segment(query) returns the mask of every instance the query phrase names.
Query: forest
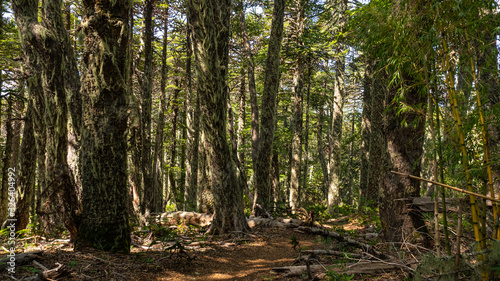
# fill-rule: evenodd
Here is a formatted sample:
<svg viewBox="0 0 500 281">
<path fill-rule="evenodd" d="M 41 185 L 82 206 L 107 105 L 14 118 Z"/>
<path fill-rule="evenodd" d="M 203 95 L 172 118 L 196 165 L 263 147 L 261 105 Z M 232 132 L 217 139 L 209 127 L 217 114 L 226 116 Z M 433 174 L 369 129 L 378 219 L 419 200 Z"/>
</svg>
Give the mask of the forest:
<svg viewBox="0 0 500 281">
<path fill-rule="evenodd" d="M 0 0 L 0 244 L 0 280 L 484 280 L 500 279 L 500 181 L 499 2 L 494 0 L 182 0 Z"/>
</svg>

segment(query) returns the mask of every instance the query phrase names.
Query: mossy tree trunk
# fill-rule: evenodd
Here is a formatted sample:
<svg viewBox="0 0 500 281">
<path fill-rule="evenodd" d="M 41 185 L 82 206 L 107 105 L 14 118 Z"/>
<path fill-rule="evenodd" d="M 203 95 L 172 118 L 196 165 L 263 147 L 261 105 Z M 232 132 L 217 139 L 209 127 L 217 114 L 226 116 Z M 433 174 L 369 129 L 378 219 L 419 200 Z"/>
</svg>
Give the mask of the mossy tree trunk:
<svg viewBox="0 0 500 281">
<path fill-rule="evenodd" d="M 45 159 L 39 158 L 39 167 L 43 161 L 40 181 L 45 187 L 40 197 L 47 199 L 44 209 L 39 209 L 39 213 L 44 219 L 45 223 L 64 223 L 71 235 L 71 239 L 75 239 L 76 231 L 75 221 L 79 208 L 74 181 L 67 163 L 68 143 L 68 132 L 67 128 L 68 120 L 68 97 L 78 97 L 77 91 L 78 85 L 78 75 L 69 37 L 63 23 L 62 8 L 62 1 L 58 0 L 50 1 L 43 1 L 41 7 L 41 22 L 38 22 L 38 1 L 17 0 L 12 2 L 21 40 L 21 44 L 25 55 L 27 71 L 33 76 L 28 79 L 28 86 L 31 94 L 42 95 L 35 98 L 38 104 L 44 103 L 37 115 L 39 124 L 35 124 L 35 130 L 40 129 L 36 135 L 38 147 L 46 152 Z M 39 78 L 35 76 L 39 74 Z"/>
<path fill-rule="evenodd" d="M 279 71 L 281 45 L 283 34 L 283 24 L 284 18 L 285 0 L 275 0 L 274 3 L 272 24 L 265 70 L 264 86 L 262 96 L 262 109 L 260 119 L 259 144 L 257 159 L 257 164 L 255 168 L 255 180 L 257 192 L 256 202 L 261 205 L 262 209 L 268 210 L 271 206 L 271 180 L 269 176 L 271 169 L 271 157 L 276 124 L 277 108 L 277 97 L 279 85 L 280 69 Z M 257 211 L 255 215 L 260 215 Z"/>
<path fill-rule="evenodd" d="M 130 230 L 127 206 L 128 199 L 127 184 L 127 153 L 126 136 L 129 95 L 127 82 L 128 74 L 129 14 L 133 1 L 99 1 L 85 0 L 84 5 L 84 15 L 82 26 L 85 37 L 85 47 L 83 55 L 82 96 L 84 106 L 82 140 L 82 196 L 83 210 L 75 247 L 79 249 L 88 246 L 98 247 L 104 250 L 118 251 L 128 253 L 130 249 Z"/>
<path fill-rule="evenodd" d="M 14 173 L 16 167 L 11 167 L 11 162 L 13 149 L 12 148 L 14 134 L 13 133 L 13 128 L 12 123 L 14 96 L 10 95 L 7 99 L 7 105 L 5 126 L 6 134 L 5 148 L 3 152 L 2 163 L 3 161 L 2 168 L 1 193 L 0 202 L 1 206 L 0 207 L 0 223 L 2 223 L 8 218 L 9 196 L 9 172 L 12 172 L 11 168 L 14 168 Z"/>
<path fill-rule="evenodd" d="M 215 233 L 227 233 L 233 231 L 246 231 L 250 230 L 243 212 L 243 191 L 237 180 L 235 169 L 231 157 L 231 152 L 226 138 L 227 128 L 227 101 L 229 93 L 227 83 L 228 73 L 231 0 L 209 0 L 205 1 L 197 0 L 188 0 L 188 16 L 193 27 L 193 34 L 194 52 L 197 63 L 196 67 L 198 92 L 201 102 L 202 126 L 206 140 L 205 145 L 208 155 L 211 171 L 215 211 L 210 232 Z"/>
<path fill-rule="evenodd" d="M 35 140 L 33 119 L 34 117 L 34 102 L 32 98 L 30 98 L 28 104 L 26 112 L 23 132 L 23 136 L 20 153 L 19 162 L 19 168 L 17 180 L 18 194 L 18 202 L 16 212 L 17 223 L 16 226 L 16 230 L 25 229 L 29 222 L 30 210 L 32 203 L 35 199 L 35 186 L 36 164 L 36 157 L 37 153 Z"/>
<path fill-rule="evenodd" d="M 186 57 L 186 73 L 185 77 L 186 81 L 186 117 L 187 137 L 186 170 L 185 193 L 184 195 L 185 199 L 184 210 L 189 211 L 193 211 L 197 209 L 198 178 L 200 131 L 200 106 L 198 94 L 193 90 L 192 81 L 192 46 L 191 42 L 192 30 L 189 20 L 186 33 Z"/>
</svg>

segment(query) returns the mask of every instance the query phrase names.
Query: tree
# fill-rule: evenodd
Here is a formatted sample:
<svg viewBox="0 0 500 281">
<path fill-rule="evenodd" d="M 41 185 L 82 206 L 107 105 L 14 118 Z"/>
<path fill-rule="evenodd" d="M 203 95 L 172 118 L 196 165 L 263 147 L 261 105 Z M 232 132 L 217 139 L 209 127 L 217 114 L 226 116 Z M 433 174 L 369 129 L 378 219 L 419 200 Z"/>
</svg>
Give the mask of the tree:
<svg viewBox="0 0 500 281">
<path fill-rule="evenodd" d="M 271 164 L 272 146 L 274 138 L 277 112 L 277 96 L 279 85 L 280 70 L 279 69 L 281 44 L 283 35 L 283 27 L 285 0 L 275 0 L 274 3 L 272 24 L 265 70 L 264 89 L 262 95 L 262 110 L 260 118 L 259 145 L 255 171 L 257 195 L 256 202 L 261 205 L 262 209 L 268 210 L 271 205 L 271 180 L 269 175 L 271 170 Z M 259 214 L 256 209 L 256 215 L 261 215 Z"/>
<path fill-rule="evenodd" d="M 232 231 L 247 231 L 249 228 L 243 212 L 243 190 L 238 183 L 229 145 L 226 138 L 227 114 L 227 101 L 228 93 L 227 80 L 229 56 L 229 45 L 231 1 L 227 0 L 222 1 L 214 0 L 188 0 L 188 19 L 192 23 L 193 33 L 194 54 L 196 59 L 197 86 L 197 92 L 200 98 L 202 121 L 202 126 L 206 140 L 205 145 L 209 160 L 212 177 L 212 191 L 214 195 L 214 205 L 215 211 L 210 232 L 215 233 L 226 233 Z"/>
<path fill-rule="evenodd" d="M 81 26 L 85 35 L 85 47 L 83 55 L 82 90 L 83 105 L 82 158 L 82 201 L 83 209 L 75 247 L 79 249 L 88 246 L 96 246 L 103 249 L 128 253 L 130 249 L 130 228 L 128 220 L 127 163 L 127 153 L 126 136 L 129 93 L 127 84 L 129 51 L 128 39 L 129 17 L 132 1 L 100 1 L 84 0 L 85 15 Z"/>
<path fill-rule="evenodd" d="M 46 224 L 64 222 L 70 233 L 73 241 L 76 235 L 76 218 L 79 211 L 79 206 L 76 194 L 76 186 L 67 163 L 68 143 L 67 135 L 68 113 L 67 97 L 77 97 L 77 88 L 78 82 L 72 81 L 78 77 L 75 66 L 74 57 L 68 34 L 63 23 L 61 0 L 49 1 L 44 1 L 41 6 L 41 22 L 38 22 L 38 1 L 19 0 L 12 3 L 15 16 L 21 37 L 21 44 L 24 53 L 25 65 L 31 76 L 28 80 L 29 91 L 38 104 L 43 103 L 38 112 L 35 128 L 41 128 L 36 135 L 39 154 L 38 162 L 41 172 L 39 180 L 42 184 L 41 196 L 47 200 L 43 210 L 38 209 L 39 214 L 44 217 Z M 63 214 L 63 218 L 56 218 L 57 222 L 50 218 L 51 214 Z M 47 154 L 42 154 L 42 148 Z"/>
<path fill-rule="evenodd" d="M 342 130 L 345 90 L 345 47 L 341 42 L 337 48 L 338 52 L 338 56 L 336 61 L 334 93 L 332 101 L 332 113 L 333 115 L 331 125 L 330 144 L 331 142 L 330 159 L 330 165 L 329 180 L 327 205 L 329 210 L 340 201 L 340 184 L 341 146 Z M 347 0 L 341 0 L 339 4 L 339 27 L 341 33 L 346 23 Z"/>
</svg>

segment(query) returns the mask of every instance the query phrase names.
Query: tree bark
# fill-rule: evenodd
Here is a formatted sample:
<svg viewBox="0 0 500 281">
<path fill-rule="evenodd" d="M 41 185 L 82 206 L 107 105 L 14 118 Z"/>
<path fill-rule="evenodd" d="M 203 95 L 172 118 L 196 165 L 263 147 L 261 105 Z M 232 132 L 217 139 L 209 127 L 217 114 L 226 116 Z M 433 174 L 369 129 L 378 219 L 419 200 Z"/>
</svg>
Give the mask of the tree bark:
<svg viewBox="0 0 500 281">
<path fill-rule="evenodd" d="M 81 24 L 85 37 L 85 47 L 83 55 L 82 95 L 84 106 L 82 140 L 82 197 L 83 209 L 75 248 L 80 249 L 87 246 L 96 247 L 109 251 L 130 252 L 130 229 L 127 208 L 127 153 L 126 136 L 129 93 L 127 84 L 129 51 L 128 46 L 129 13 L 133 1 L 105 2 L 86 0 L 84 4 L 85 15 Z"/>
<path fill-rule="evenodd" d="M 144 75 L 142 83 L 142 93 L 141 106 L 142 110 L 141 114 L 142 122 L 142 152 L 141 167 L 143 176 L 144 198 L 143 204 L 141 205 L 142 213 L 147 216 L 152 212 L 156 212 L 154 198 L 154 189 L 152 173 L 153 169 L 152 163 L 151 142 L 151 133 L 152 123 L 151 119 L 152 107 L 152 94 L 153 72 L 152 68 L 153 64 L 153 51 L 152 47 L 153 33 L 153 28 L 152 15 L 154 7 L 153 0 L 146 0 L 144 6 L 144 20 L 145 24 L 144 31 Z"/>
<path fill-rule="evenodd" d="M 252 153 L 253 169 L 255 173 L 256 167 L 259 139 L 259 112 L 255 79 L 255 69 L 251 47 L 249 38 L 246 30 L 245 19 L 245 7 L 244 2 L 245 1 L 241 0 L 240 22 L 241 34 L 243 39 L 243 43 L 244 51 L 246 59 L 248 79 L 248 86 L 250 98 L 251 110 L 251 135 Z"/>
<path fill-rule="evenodd" d="M 279 79 L 280 73 L 279 69 L 281 44 L 283 35 L 283 27 L 285 0 L 274 0 L 273 16 L 265 72 L 264 89 L 262 95 L 262 110 L 260 118 L 259 145 L 257 159 L 257 164 L 255 168 L 255 178 L 257 193 L 256 203 L 257 201 L 265 211 L 271 206 L 271 200 L 270 196 L 271 188 L 271 180 L 269 176 L 271 165 L 272 146 L 274 138 L 277 112 L 277 96 L 279 85 Z"/>
<path fill-rule="evenodd" d="M 9 189 L 9 173 L 14 169 L 14 174 L 16 167 L 11 167 L 13 136 L 14 138 L 12 122 L 14 97 L 11 94 L 7 99 L 6 121 L 5 124 L 6 135 L 5 148 L 2 159 L 3 164 L 2 167 L 1 195 L 0 202 L 0 222 L 2 223 L 8 218 L 9 214 L 8 210 L 9 206 Z M 10 177 L 11 179 L 16 177 Z"/>
<path fill-rule="evenodd" d="M 187 110 L 186 114 L 187 139 L 187 159 L 186 168 L 185 199 L 184 209 L 188 211 L 200 210 L 197 209 L 198 179 L 199 163 L 200 121 L 200 104 L 198 94 L 193 91 L 191 70 L 192 60 L 192 46 L 191 42 L 192 30 L 191 25 L 188 18 L 186 41 L 187 58 L 186 61 L 186 82 Z"/>
<path fill-rule="evenodd" d="M 154 201 L 156 211 L 163 211 L 162 205 L 163 197 L 163 193 L 162 176 L 163 166 L 161 165 L 164 151 L 163 147 L 165 122 L 166 102 L 166 87 L 168 71 L 167 68 L 167 62 L 168 20 L 168 6 L 164 8 L 163 29 L 162 53 L 161 58 L 161 78 L 160 87 L 161 89 L 160 106 L 155 141 L 155 145 L 153 161 L 153 203 Z"/>
<path fill-rule="evenodd" d="M 207 1 L 195 0 L 188 0 L 188 17 L 193 26 L 193 34 L 194 52 L 197 63 L 197 69 L 198 93 L 201 100 L 202 126 L 206 139 L 206 147 L 212 175 L 212 190 L 214 197 L 214 205 L 215 211 L 210 231 L 212 233 L 227 233 L 233 231 L 246 231 L 250 230 L 243 212 L 243 191 L 237 180 L 236 174 L 231 156 L 231 152 L 226 137 L 227 127 L 227 107 L 228 89 L 227 82 L 229 55 L 229 45 L 231 0 L 222 1 L 212 0 Z"/>
<path fill-rule="evenodd" d="M 377 206 L 378 196 L 378 188 L 368 185 L 369 166 L 370 164 L 369 159 L 369 155 L 371 132 L 371 126 L 372 96 L 374 89 L 373 84 L 374 80 L 373 76 L 374 68 L 374 64 L 371 59 L 367 59 L 365 69 L 363 84 L 362 112 L 361 135 L 361 143 L 362 147 L 360 153 L 361 166 L 360 169 L 360 185 L 359 187 L 360 197 L 359 201 L 360 205 L 373 207 Z"/>
<path fill-rule="evenodd" d="M 32 74 L 39 73 L 40 81 L 36 75 L 28 82 L 30 93 L 43 95 L 35 98 L 39 102 L 43 102 L 43 115 L 38 114 L 37 118 L 41 118 L 41 122 L 46 131 L 36 135 L 37 138 L 44 138 L 37 141 L 46 152 L 45 159 L 39 159 L 45 165 L 41 182 L 45 187 L 40 197 L 47 198 L 44 210 L 38 209 L 46 224 L 52 223 L 53 218 L 63 221 L 70 233 L 73 241 L 76 235 L 76 227 L 75 222 L 79 207 L 76 188 L 74 181 L 67 163 L 68 143 L 68 132 L 67 128 L 68 114 L 67 98 L 77 96 L 78 82 L 72 81 L 78 77 L 72 55 L 70 40 L 63 23 L 62 10 L 62 0 L 44 1 L 41 6 L 41 23 L 38 22 L 38 1 L 19 0 L 12 3 L 21 38 L 21 43 L 27 63 L 28 71 Z M 32 88 L 42 86 L 34 82 L 41 82 L 43 86 L 41 92 Z M 49 214 L 54 214 L 50 219 Z"/>
<path fill-rule="evenodd" d="M 35 186 L 36 164 L 36 156 L 37 154 L 33 123 L 34 111 L 34 104 L 33 99 L 30 98 L 29 100 L 25 118 L 21 148 L 19 160 L 19 168 L 17 180 L 18 194 L 18 202 L 16 212 L 17 223 L 16 226 L 16 231 L 23 229 L 25 229 L 29 222 L 30 209 L 35 198 Z"/>
<path fill-rule="evenodd" d="M 405 106 L 422 108 L 422 113 L 417 109 L 398 113 L 398 109 L 400 105 L 397 101 L 390 105 L 384 116 L 384 123 L 381 136 L 385 136 L 385 142 L 383 154 L 375 164 L 385 168 L 380 176 L 380 189 L 379 194 L 380 198 L 379 211 L 386 239 L 390 241 L 404 241 L 415 229 L 424 235 L 424 240 L 429 241 L 428 232 L 421 215 L 414 212 L 408 212 L 405 202 L 397 199 L 420 196 L 420 184 L 417 180 L 399 177 L 387 171 L 393 171 L 413 175 L 420 175 L 421 169 L 421 160 L 423 149 L 425 118 L 426 96 L 420 87 L 410 87 L 404 93 Z M 387 101 L 393 101 L 399 89 L 390 88 L 387 93 Z M 374 107 L 372 111 L 372 134 L 379 135 L 373 131 L 377 127 L 373 123 L 374 114 L 380 114 L 380 110 L 385 110 L 382 107 L 378 109 Z M 407 85 L 412 85 L 413 78 L 405 72 L 403 78 Z M 383 162 L 387 158 L 387 163 Z"/>
<path fill-rule="evenodd" d="M 333 102 L 333 116 L 331 124 L 330 141 L 331 145 L 330 156 L 330 163 L 328 195 L 327 204 L 328 210 L 332 210 L 333 206 L 339 204 L 341 200 L 340 195 L 340 176 L 341 156 L 342 148 L 341 144 L 342 134 L 343 112 L 345 93 L 345 59 L 346 55 L 342 53 L 346 50 L 344 44 L 340 42 L 337 50 L 339 54 L 336 62 L 335 79 Z M 343 30 L 345 23 L 347 4 L 347 0 L 341 0 L 339 6 L 339 23 L 340 31 Z"/>
</svg>

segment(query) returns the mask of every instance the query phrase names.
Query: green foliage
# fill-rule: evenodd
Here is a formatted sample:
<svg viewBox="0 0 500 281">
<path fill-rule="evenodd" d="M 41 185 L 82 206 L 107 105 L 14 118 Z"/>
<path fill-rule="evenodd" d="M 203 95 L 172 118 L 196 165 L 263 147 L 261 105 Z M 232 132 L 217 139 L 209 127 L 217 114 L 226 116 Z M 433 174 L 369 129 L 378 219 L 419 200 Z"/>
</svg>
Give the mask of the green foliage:
<svg viewBox="0 0 500 281">
<path fill-rule="evenodd" d="M 332 269 L 336 267 L 330 267 L 329 270 L 326 271 L 326 275 L 330 281 L 348 281 L 353 279 L 354 278 L 354 274 L 349 275 L 346 273 L 339 273 Z"/>
<path fill-rule="evenodd" d="M 467 280 L 482 280 L 481 272 L 497 273 L 500 269 L 498 266 L 500 263 L 500 241 L 496 240 L 490 240 L 488 244 L 489 248 L 485 251 L 479 252 L 476 251 L 478 245 L 472 245 L 470 253 L 463 253 L 461 256 L 458 267 L 455 263 L 455 256 L 448 256 L 439 258 L 433 255 L 427 255 L 422 258 L 421 263 L 416 270 L 415 281 L 426 280 L 426 276 L 439 276 L 439 280 L 455 280 L 455 274 L 458 272 L 461 277 L 467 278 Z"/>
</svg>

